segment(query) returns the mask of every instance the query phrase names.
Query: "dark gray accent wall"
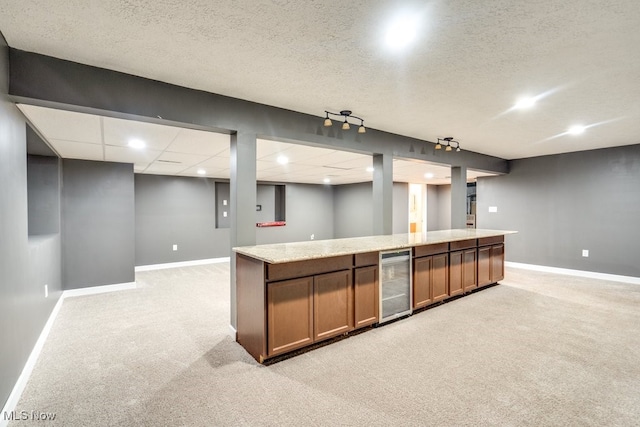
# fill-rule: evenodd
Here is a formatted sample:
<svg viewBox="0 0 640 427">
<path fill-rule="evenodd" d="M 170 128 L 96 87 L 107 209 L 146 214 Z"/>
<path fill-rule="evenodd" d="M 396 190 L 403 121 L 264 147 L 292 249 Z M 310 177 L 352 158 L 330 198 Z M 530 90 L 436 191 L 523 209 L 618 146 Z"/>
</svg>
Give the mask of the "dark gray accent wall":
<svg viewBox="0 0 640 427">
<path fill-rule="evenodd" d="M 0 32 L 0 341 L 2 348 L 0 352 L 0 408 L 4 406 L 49 316 L 60 296 L 59 256 L 60 252 L 59 237 L 54 235 L 47 238 L 28 239 L 28 207 L 27 184 L 26 119 L 8 98 L 9 74 L 8 47 L 4 38 Z M 49 299 L 44 296 L 44 284 L 49 284 Z"/>
<path fill-rule="evenodd" d="M 393 218 L 393 226 L 392 233 L 395 234 L 407 233 L 409 230 L 409 183 L 394 182 L 393 185 L 393 208 L 392 212 Z"/>
<path fill-rule="evenodd" d="M 216 200 L 215 193 L 216 183 L 211 179 L 141 174 L 135 174 L 135 266 L 214 258 L 229 257 L 229 228 L 216 229 Z M 173 250 L 173 244 L 177 245 L 177 251 Z"/>
<path fill-rule="evenodd" d="M 60 160 L 56 157 L 51 157 L 28 155 L 27 160 L 28 218 L 28 232 L 30 236 L 36 235 L 55 234 L 60 233 Z"/>
<path fill-rule="evenodd" d="M 256 203 L 260 206 L 260 211 L 256 210 L 256 222 L 271 222 L 275 221 L 276 211 L 276 187 L 273 185 L 257 185 Z"/>
<path fill-rule="evenodd" d="M 477 214 L 478 228 L 488 228 L 516 230 L 519 234 L 507 236 L 507 261 L 639 277 L 640 229 L 640 145 L 621 147 L 510 161 L 511 172 L 505 176 L 479 178 L 477 186 Z M 582 249 L 589 249 L 589 258 L 582 257 Z M 489 206 L 497 207 L 497 213 L 488 213 Z"/>
<path fill-rule="evenodd" d="M 63 181 L 62 204 L 63 213 L 62 232 L 62 260 L 63 285 L 66 289 L 134 282 L 135 238 L 134 175 L 133 165 L 128 164 L 79 160 L 63 160 Z"/>
<path fill-rule="evenodd" d="M 327 185 L 298 184 L 286 183 L 285 188 L 286 218 L 286 225 L 278 227 L 264 227 L 256 229 L 257 244 L 290 242 L 310 240 L 313 233 L 315 240 L 330 239 L 334 237 L 334 218 L 333 214 L 334 204 L 332 187 Z"/>
<path fill-rule="evenodd" d="M 371 181 L 365 183 L 351 184 L 334 186 L 334 238 L 341 238 L 368 236 L 373 234 L 373 202 L 372 193 L 373 189 Z"/>
</svg>

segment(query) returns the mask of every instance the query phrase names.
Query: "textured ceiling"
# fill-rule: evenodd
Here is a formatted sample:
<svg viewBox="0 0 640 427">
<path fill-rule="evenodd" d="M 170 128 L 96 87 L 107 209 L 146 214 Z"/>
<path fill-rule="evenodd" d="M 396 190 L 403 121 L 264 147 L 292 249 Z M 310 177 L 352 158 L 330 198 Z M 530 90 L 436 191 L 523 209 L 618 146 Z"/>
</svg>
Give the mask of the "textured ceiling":
<svg viewBox="0 0 640 427">
<path fill-rule="evenodd" d="M 238 0 L 230 1 L 188 0 L 70 1 L 28 0 L 16 1 L 0 0 L 0 29 L 12 47 L 321 116 L 324 110 L 352 109 L 370 127 L 432 141 L 438 137 L 453 136 L 461 142 L 462 148 L 507 159 L 640 143 L 640 4 L 635 0 L 532 0 L 527 2 L 454 0 L 444 1 L 336 1 Z M 384 43 L 386 29 L 400 13 L 406 13 L 419 21 L 415 41 L 402 50 L 392 51 Z M 544 95 L 534 107 L 525 111 L 509 110 L 519 97 Z M 585 133 L 576 136 L 563 134 L 575 123 L 590 126 Z"/>
</svg>

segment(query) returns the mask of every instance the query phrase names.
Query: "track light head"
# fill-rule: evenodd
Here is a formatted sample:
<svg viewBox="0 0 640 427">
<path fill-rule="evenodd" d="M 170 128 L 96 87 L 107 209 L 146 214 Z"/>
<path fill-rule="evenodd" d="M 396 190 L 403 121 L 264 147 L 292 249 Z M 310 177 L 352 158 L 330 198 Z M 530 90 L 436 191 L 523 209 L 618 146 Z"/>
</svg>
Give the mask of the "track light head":
<svg viewBox="0 0 640 427">
<path fill-rule="evenodd" d="M 453 137 L 446 137 L 444 138 L 437 138 L 437 144 L 435 145 L 435 149 L 437 150 L 441 150 L 442 146 L 441 141 L 446 143 L 445 146 L 445 151 L 449 152 L 453 150 L 454 146 L 453 144 L 455 144 L 456 152 L 460 152 L 461 151 L 459 142 L 453 139 Z"/>
<path fill-rule="evenodd" d="M 360 135 L 366 133 L 366 129 L 364 125 L 364 121 L 361 117 L 353 116 L 351 110 L 342 110 L 338 113 L 335 113 L 325 110 L 326 116 L 325 115 L 324 126 L 329 128 L 333 124 L 331 118 L 330 120 L 330 115 L 337 116 L 344 118 L 341 128 L 346 131 L 350 129 L 351 125 L 348 119 L 353 118 L 361 121 L 357 131 Z"/>
</svg>

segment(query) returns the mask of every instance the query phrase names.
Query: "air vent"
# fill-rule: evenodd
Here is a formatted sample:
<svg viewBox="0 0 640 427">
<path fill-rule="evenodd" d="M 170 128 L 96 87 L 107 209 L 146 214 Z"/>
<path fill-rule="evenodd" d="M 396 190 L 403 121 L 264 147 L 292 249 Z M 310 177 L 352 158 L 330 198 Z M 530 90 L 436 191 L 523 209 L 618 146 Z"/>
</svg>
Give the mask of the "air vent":
<svg viewBox="0 0 640 427">
<path fill-rule="evenodd" d="M 183 163 L 179 161 L 163 160 L 157 160 L 157 162 L 167 163 L 174 164 L 180 164 Z"/>
<path fill-rule="evenodd" d="M 324 165 L 323 167 L 325 168 L 339 170 L 343 170 L 345 171 L 352 170 L 352 168 L 344 168 L 332 166 L 328 166 Z"/>
</svg>

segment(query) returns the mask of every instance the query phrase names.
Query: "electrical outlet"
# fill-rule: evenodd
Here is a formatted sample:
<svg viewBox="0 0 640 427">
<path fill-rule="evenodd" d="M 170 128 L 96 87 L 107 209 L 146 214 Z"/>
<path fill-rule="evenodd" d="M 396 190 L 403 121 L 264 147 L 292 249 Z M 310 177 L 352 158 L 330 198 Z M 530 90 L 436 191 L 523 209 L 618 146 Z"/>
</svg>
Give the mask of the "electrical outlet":
<svg viewBox="0 0 640 427">
<path fill-rule="evenodd" d="M 45 298 L 48 298 L 48 294 L 49 294 L 48 290 L 48 286 L 46 283 L 44 286 L 45 296 Z"/>
<path fill-rule="evenodd" d="M 173 251 L 177 251 L 178 250 L 178 246 L 177 244 L 173 244 Z"/>
<path fill-rule="evenodd" d="M 585 249 L 583 249 L 582 252 L 582 256 L 585 257 L 589 257 L 589 250 Z"/>
<path fill-rule="evenodd" d="M 228 203 L 226 199 L 224 200 L 223 201 L 223 206 L 227 206 Z"/>
<path fill-rule="evenodd" d="M 315 236 L 316 235 L 312 234 L 310 236 L 310 240 L 314 240 Z"/>
</svg>

